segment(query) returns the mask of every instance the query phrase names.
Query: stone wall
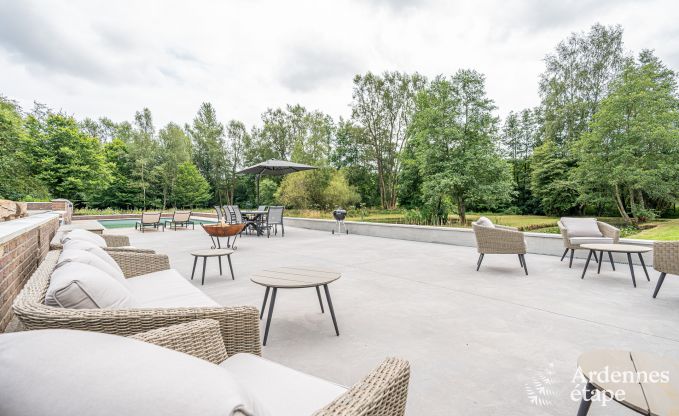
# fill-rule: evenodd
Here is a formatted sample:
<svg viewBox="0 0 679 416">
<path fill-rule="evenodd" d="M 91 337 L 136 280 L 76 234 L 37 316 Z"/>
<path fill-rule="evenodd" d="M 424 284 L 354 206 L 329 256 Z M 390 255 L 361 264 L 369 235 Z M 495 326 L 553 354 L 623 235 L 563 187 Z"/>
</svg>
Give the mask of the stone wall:
<svg viewBox="0 0 679 416">
<path fill-rule="evenodd" d="M 12 319 L 13 314 L 11 308 L 13 301 L 49 250 L 49 244 L 59 226 L 59 215 L 55 213 L 44 213 L 17 220 L 7 222 L 0 224 L 0 332 L 4 332 Z"/>
</svg>

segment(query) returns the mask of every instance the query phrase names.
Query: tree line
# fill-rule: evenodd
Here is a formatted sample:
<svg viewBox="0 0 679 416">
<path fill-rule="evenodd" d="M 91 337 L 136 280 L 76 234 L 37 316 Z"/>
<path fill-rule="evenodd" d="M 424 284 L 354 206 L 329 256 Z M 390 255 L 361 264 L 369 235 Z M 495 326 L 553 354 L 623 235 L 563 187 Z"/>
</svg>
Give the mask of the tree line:
<svg viewBox="0 0 679 416">
<path fill-rule="evenodd" d="M 470 68 L 428 79 L 419 73 L 386 72 L 355 75 L 350 117 L 335 120 L 327 114 L 297 105 L 265 110 L 258 124 L 249 128 L 235 119 L 222 124 L 212 104 L 204 102 L 190 124 L 171 123 L 157 130 L 148 108 L 137 112 L 133 121 L 115 122 L 107 118 L 78 120 L 40 105 L 26 113 L 8 98 L 0 100 L 0 154 L 0 197 L 15 199 L 69 198 L 80 205 L 98 208 L 157 208 L 206 206 L 216 204 L 253 205 L 255 200 L 254 177 L 235 174 L 240 168 L 271 158 L 311 164 L 320 169 L 285 176 L 264 178 L 260 184 L 262 204 L 280 203 L 290 207 L 328 209 L 338 205 L 416 209 L 423 220 L 444 223 L 452 212 L 465 222 L 468 210 L 489 210 L 525 214 L 617 214 L 629 223 L 659 216 L 673 207 L 679 190 L 679 105 L 675 73 L 648 49 L 633 56 L 624 50 L 622 27 L 595 25 L 586 32 L 572 34 L 545 57 L 545 68 L 539 79 L 539 106 L 511 112 L 501 121 L 494 102 L 486 93 L 484 75 Z"/>
</svg>

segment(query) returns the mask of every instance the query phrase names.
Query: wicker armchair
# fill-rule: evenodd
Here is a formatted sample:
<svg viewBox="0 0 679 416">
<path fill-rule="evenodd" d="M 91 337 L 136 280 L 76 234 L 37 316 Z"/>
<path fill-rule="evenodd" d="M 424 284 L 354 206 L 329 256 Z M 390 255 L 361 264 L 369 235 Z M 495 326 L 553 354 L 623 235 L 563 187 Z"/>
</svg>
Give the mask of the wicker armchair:
<svg viewBox="0 0 679 416">
<path fill-rule="evenodd" d="M 156 252 L 151 249 L 143 249 L 130 246 L 130 241 L 128 236 L 122 235 L 114 235 L 102 234 L 101 236 L 106 241 L 107 247 L 103 248 L 105 250 L 110 252 L 115 251 L 132 252 L 153 254 Z M 60 250 L 63 248 L 63 244 L 57 238 L 50 244 L 50 250 Z"/>
<path fill-rule="evenodd" d="M 656 298 L 667 274 L 679 275 L 679 241 L 656 241 L 653 245 L 653 268 L 661 273 L 658 280 L 656 287 L 653 294 L 653 298 Z"/>
<path fill-rule="evenodd" d="M 570 249 L 570 256 L 569 267 L 571 269 L 575 250 L 581 249 L 580 244 L 573 244 L 568 234 L 567 228 L 564 225 L 561 220 L 557 222 L 564 244 L 565 250 L 561 258 L 561 262 L 569 251 Z M 619 242 L 620 234 L 620 230 L 613 226 L 597 220 L 597 225 L 601 233 L 605 238 L 612 239 L 612 244 L 616 244 Z M 615 266 L 613 260 L 611 252 L 608 253 L 613 270 L 615 270 Z M 595 261 L 598 263 L 599 259 L 595 251 L 594 254 Z"/>
<path fill-rule="evenodd" d="M 526 275 L 528 275 L 527 267 L 525 259 L 526 249 L 526 245 L 523 233 L 516 228 L 498 225 L 486 226 L 473 221 L 472 226 L 475 236 L 477 244 L 477 250 L 480 254 L 477 264 L 477 271 L 479 270 L 485 254 L 517 254 L 522 268 L 523 267 Z"/>
<path fill-rule="evenodd" d="M 76 329 L 114 334 L 126 336 L 171 325 L 207 318 L 213 319 L 219 322 L 220 332 L 228 354 L 244 352 L 261 355 L 261 346 L 259 328 L 259 312 L 257 308 L 248 306 L 220 307 L 137 308 L 123 309 L 71 309 L 47 306 L 44 302 L 51 274 L 57 263 L 61 251 L 55 250 L 49 252 L 45 259 L 31 277 L 13 303 L 13 310 L 23 327 L 28 330 L 54 328 Z M 120 266 L 126 278 L 132 278 L 144 274 L 169 269 L 169 260 L 166 255 L 110 251 L 109 253 Z"/>
<path fill-rule="evenodd" d="M 314 416 L 330 416 L 334 415 L 357 416 L 402 416 L 405 412 L 410 372 L 409 362 L 396 358 L 387 358 L 369 374 L 351 387 L 342 395 L 321 409 L 314 413 Z M 228 355 L 223 345 L 219 330 L 219 323 L 213 320 L 204 319 L 183 324 L 162 328 L 130 336 L 133 338 L 196 356 L 216 364 L 220 364 L 227 359 Z"/>
</svg>

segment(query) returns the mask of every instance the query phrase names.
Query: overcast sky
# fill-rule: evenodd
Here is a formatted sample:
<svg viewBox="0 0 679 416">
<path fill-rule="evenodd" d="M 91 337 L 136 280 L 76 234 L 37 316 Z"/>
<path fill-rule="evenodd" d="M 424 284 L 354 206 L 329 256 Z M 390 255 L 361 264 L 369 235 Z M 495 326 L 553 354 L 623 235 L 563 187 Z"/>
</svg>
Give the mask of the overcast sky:
<svg viewBox="0 0 679 416">
<path fill-rule="evenodd" d="M 136 109 L 150 107 L 157 128 L 172 120 L 182 124 L 192 119 L 201 102 L 212 101 L 221 120 L 238 119 L 251 126 L 267 108 L 296 103 L 331 114 L 335 118 L 349 115 L 353 74 L 393 70 L 422 73 L 427 76 L 453 73 L 460 68 L 474 68 L 487 75 L 487 91 L 499 108 L 499 115 L 538 104 L 537 79 L 543 68 L 542 58 L 571 32 L 587 30 L 594 23 L 623 25 L 626 50 L 636 53 L 642 48 L 652 48 L 672 69 L 679 70 L 679 2 L 675 0 L 641 1 L 566 1 L 527 0 L 471 1 L 404 0 L 336 1 L 91 1 L 48 1 L 0 0 L 0 94 L 18 101 L 27 110 L 37 101 L 80 118 L 107 116 L 116 121 L 131 120 Z"/>
</svg>

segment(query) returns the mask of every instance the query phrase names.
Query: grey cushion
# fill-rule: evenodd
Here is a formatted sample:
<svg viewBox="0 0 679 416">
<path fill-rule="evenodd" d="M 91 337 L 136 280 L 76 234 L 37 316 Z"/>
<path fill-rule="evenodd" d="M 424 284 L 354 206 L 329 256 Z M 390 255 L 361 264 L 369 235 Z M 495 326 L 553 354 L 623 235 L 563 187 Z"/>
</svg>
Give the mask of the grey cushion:
<svg viewBox="0 0 679 416">
<path fill-rule="evenodd" d="M 137 304 L 136 307 L 147 308 L 198 307 L 218 307 L 220 305 L 194 286 L 175 270 L 169 269 L 127 279 L 127 286 L 132 294 Z"/>
<path fill-rule="evenodd" d="M 251 391 L 264 406 L 277 416 L 300 416 L 311 415 L 316 411 L 322 408 L 344 393 L 348 389 L 334 383 L 300 372 L 251 354 L 235 354 L 222 363 L 221 367 L 227 369 L 239 382 L 246 390 Z"/>
<path fill-rule="evenodd" d="M 95 233 L 85 230 L 79 229 L 75 229 L 65 234 L 62 238 L 62 243 L 72 240 L 80 240 L 89 241 L 95 244 L 100 247 L 105 247 L 107 246 L 106 242 L 103 237 Z"/>
<path fill-rule="evenodd" d="M 128 289 L 114 278 L 98 268 L 87 264 L 75 262 L 66 262 L 52 272 L 46 295 L 45 305 L 76 309 L 117 308 L 133 307 L 135 303 Z"/>
<path fill-rule="evenodd" d="M 100 247 L 93 243 L 89 241 L 81 240 L 69 240 L 63 244 L 63 251 L 74 249 L 84 250 L 96 255 L 100 258 L 105 261 L 110 265 L 115 268 L 120 269 L 120 268 L 116 261 L 104 250 Z M 122 269 L 120 272 L 122 273 Z"/>
<path fill-rule="evenodd" d="M 233 415 L 237 409 L 248 415 L 268 415 L 267 411 L 223 368 L 192 356 L 128 338 L 102 333 L 53 329 L 21 332 L 0 335 L 0 414 L 4 416 L 54 416 L 77 415 L 100 416 L 220 416 Z"/>
<path fill-rule="evenodd" d="M 570 244 L 574 245 L 591 244 L 614 244 L 613 238 L 603 237 L 574 237 L 569 239 Z"/>
<path fill-rule="evenodd" d="M 564 227 L 566 228 L 568 237 L 602 237 L 603 235 L 599 229 L 595 218 L 578 218 L 562 217 L 560 220 Z"/>
<path fill-rule="evenodd" d="M 476 222 L 476 224 L 481 226 L 490 227 L 494 228 L 494 225 L 491 220 L 484 216 L 481 216 Z"/>
<path fill-rule="evenodd" d="M 105 272 L 125 285 L 126 281 L 124 274 L 115 261 L 113 265 L 91 252 L 79 249 L 70 248 L 62 251 L 59 257 L 59 261 L 56 267 L 58 268 L 65 263 L 70 262 L 77 262 L 91 265 Z"/>
</svg>

